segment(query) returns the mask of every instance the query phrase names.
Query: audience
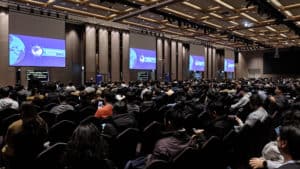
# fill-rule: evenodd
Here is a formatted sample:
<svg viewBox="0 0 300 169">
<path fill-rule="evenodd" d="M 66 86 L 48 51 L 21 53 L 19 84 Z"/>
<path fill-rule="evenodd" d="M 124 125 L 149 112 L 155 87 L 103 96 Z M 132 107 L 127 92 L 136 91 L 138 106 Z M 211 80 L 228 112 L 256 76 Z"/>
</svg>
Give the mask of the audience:
<svg viewBox="0 0 300 169">
<path fill-rule="evenodd" d="M 108 158 L 114 156 L 110 150 L 121 132 L 128 128 L 136 128 L 140 130 L 140 137 L 143 141 L 144 131 L 149 132 L 151 139 L 153 134 L 153 141 L 147 163 L 156 160 L 165 160 L 170 163 L 185 147 L 191 147 L 195 150 L 201 152 L 202 148 L 202 143 L 212 136 L 220 138 L 222 154 L 234 159 L 223 158 L 224 162 L 213 159 L 217 163 L 225 162 L 227 166 L 233 169 L 241 169 L 237 166 L 257 168 L 298 168 L 299 152 L 298 140 L 300 121 L 299 87 L 300 81 L 295 79 L 283 79 L 275 81 L 268 79 L 239 79 L 234 81 L 226 80 L 199 80 L 164 82 L 154 81 L 142 81 L 131 82 L 127 85 L 123 82 L 106 82 L 97 87 L 93 82 L 83 85 L 76 86 L 70 82 L 66 87 L 61 83 L 47 83 L 29 92 L 23 87 L 4 87 L 0 89 L 0 110 L 11 109 L 18 109 L 18 105 L 21 105 L 22 118 L 9 126 L 5 139 L 5 145 L 2 150 L 6 168 L 30 168 L 36 155 L 44 149 L 43 145 L 47 141 L 47 124 L 36 114 L 41 110 L 50 110 L 50 113 L 58 114 L 70 110 L 74 110 L 74 123 L 78 126 L 68 144 L 65 159 L 66 168 L 109 168 L 113 166 Z M 243 147 L 239 147 L 241 141 L 246 139 L 256 142 L 257 149 L 256 153 L 240 152 Z M 278 127 L 280 132 L 277 142 L 269 129 L 260 132 L 262 126 L 274 131 Z M 48 119 L 44 113 L 40 115 L 51 125 L 58 119 Z M 154 128 L 147 128 L 154 120 L 161 124 Z M 267 141 L 259 142 L 260 136 L 266 137 Z M 242 158 L 238 165 L 233 164 Z M 26 99 L 33 104 L 25 103 Z M 255 137 L 251 140 L 250 135 Z M 0 167 L 3 165 L 0 160 Z M 232 116 L 234 120 L 230 120 Z"/>
</svg>

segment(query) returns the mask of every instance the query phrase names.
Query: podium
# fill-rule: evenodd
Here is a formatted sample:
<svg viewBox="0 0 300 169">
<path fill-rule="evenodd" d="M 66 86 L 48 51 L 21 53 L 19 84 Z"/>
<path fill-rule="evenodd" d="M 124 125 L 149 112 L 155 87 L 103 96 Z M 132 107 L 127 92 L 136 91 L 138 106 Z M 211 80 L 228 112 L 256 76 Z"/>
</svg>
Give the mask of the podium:
<svg viewBox="0 0 300 169">
<path fill-rule="evenodd" d="M 96 77 L 96 84 L 99 85 L 101 85 L 99 84 L 103 81 L 103 77 L 102 74 L 97 74 Z"/>
</svg>

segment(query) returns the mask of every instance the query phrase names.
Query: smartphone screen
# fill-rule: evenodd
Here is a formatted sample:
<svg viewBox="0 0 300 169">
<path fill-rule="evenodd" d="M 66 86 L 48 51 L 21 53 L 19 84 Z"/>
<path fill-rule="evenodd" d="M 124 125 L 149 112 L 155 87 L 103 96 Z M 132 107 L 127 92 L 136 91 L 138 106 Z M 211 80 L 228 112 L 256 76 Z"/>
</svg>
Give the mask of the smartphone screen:
<svg viewBox="0 0 300 169">
<path fill-rule="evenodd" d="M 275 131 L 277 135 L 278 137 L 280 133 L 280 126 L 279 126 L 275 128 Z"/>
<path fill-rule="evenodd" d="M 103 106 L 104 104 L 103 100 L 99 100 L 98 103 L 98 108 Z"/>
</svg>

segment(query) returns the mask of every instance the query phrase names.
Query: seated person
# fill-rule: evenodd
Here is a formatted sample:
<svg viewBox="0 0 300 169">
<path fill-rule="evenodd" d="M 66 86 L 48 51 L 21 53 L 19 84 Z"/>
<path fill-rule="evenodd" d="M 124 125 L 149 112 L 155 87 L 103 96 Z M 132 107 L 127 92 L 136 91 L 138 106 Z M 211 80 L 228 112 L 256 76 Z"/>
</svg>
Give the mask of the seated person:
<svg viewBox="0 0 300 169">
<path fill-rule="evenodd" d="M 221 140 L 233 127 L 233 123 L 228 118 L 226 114 L 226 111 L 222 102 L 218 101 L 216 102 L 214 102 L 209 105 L 209 110 L 212 121 L 211 121 L 206 129 L 206 135 L 211 136 L 218 136 Z"/>
<path fill-rule="evenodd" d="M 110 91 L 109 90 L 105 90 L 104 92 L 103 90 L 104 106 L 102 106 L 98 107 L 98 108 L 94 116 L 98 118 L 104 118 L 111 117 L 113 112 L 113 105 L 112 105 L 114 101 L 114 95 L 110 93 Z"/>
<path fill-rule="evenodd" d="M 289 125 L 285 126 L 282 126 L 279 131 L 279 135 L 277 140 L 279 149 L 284 158 L 284 163 L 277 169 L 300 169 L 300 161 L 299 163 L 300 157 L 300 143 L 299 145 L 300 139 L 300 130 L 299 125 Z"/>
<path fill-rule="evenodd" d="M 2 153 L 5 158 L 8 162 L 8 168 L 12 169 L 27 168 L 31 168 L 34 160 L 38 153 L 40 153 L 43 149 L 43 145 L 47 137 L 47 131 L 48 131 L 46 122 L 37 114 L 38 112 L 34 105 L 28 103 L 24 103 L 21 107 L 21 119 L 14 122 L 8 128 L 5 141 L 6 145 L 2 149 Z"/>
<path fill-rule="evenodd" d="M 180 110 L 172 109 L 174 110 L 167 111 L 165 117 L 165 128 L 172 133 L 171 136 L 166 137 L 159 140 L 157 142 L 152 153 L 148 157 L 147 163 L 146 165 L 151 163 L 152 160 L 156 160 L 156 159 L 168 161 L 172 161 L 172 159 L 188 146 L 194 147 L 196 144 L 193 138 L 189 135 L 188 135 L 186 130 L 183 126 L 184 119 L 184 115 L 182 111 Z"/>
<path fill-rule="evenodd" d="M 264 109 L 263 105 L 263 101 L 262 100 L 258 94 L 253 94 L 250 98 L 250 106 L 254 111 L 249 114 L 246 119 L 244 123 L 240 118 L 236 116 L 235 118 L 236 122 L 237 120 L 238 126 L 236 126 L 236 130 L 239 131 L 246 125 L 247 125 L 250 127 L 254 127 L 254 126 L 258 121 L 262 122 L 266 120 L 268 116 L 268 112 Z"/>
</svg>

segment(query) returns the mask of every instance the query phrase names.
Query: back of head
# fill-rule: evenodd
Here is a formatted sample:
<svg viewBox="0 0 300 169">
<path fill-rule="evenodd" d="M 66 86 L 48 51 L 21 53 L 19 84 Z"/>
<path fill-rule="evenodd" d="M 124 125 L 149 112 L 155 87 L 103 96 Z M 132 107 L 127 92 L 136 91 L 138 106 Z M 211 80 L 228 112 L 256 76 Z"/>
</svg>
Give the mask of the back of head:
<svg viewBox="0 0 300 169">
<path fill-rule="evenodd" d="M 23 118 L 33 118 L 37 116 L 38 111 L 38 107 L 36 105 L 32 104 L 29 102 L 24 102 L 21 106 L 21 113 Z"/>
<path fill-rule="evenodd" d="M 280 128 L 280 131 L 279 136 L 281 141 L 286 141 L 286 145 L 287 144 L 285 149 L 280 151 L 283 151 L 291 156 L 293 160 L 300 160 L 300 130 L 299 126 L 292 125 L 288 125 Z"/>
<path fill-rule="evenodd" d="M 127 107 L 125 102 L 123 101 L 120 101 L 116 102 L 113 106 L 113 113 L 116 114 L 122 114 L 127 113 Z"/>
<path fill-rule="evenodd" d="M 214 112 L 218 115 L 222 115 L 225 114 L 224 104 L 221 102 L 219 101 L 215 101 L 217 102 L 212 102 L 209 106 L 209 110 L 210 112 Z"/>
<path fill-rule="evenodd" d="M 9 93 L 10 91 L 8 87 L 4 87 L 0 89 L 0 94 L 1 96 L 0 97 L 3 98 L 4 97 L 8 97 L 9 95 Z"/>
<path fill-rule="evenodd" d="M 183 128 L 184 124 L 184 114 L 182 110 L 176 109 L 171 109 L 167 111 L 165 115 L 165 123 L 166 121 L 167 125 L 172 125 L 170 126 L 174 129 L 179 129 Z"/>
<path fill-rule="evenodd" d="M 250 104 L 255 108 L 259 108 L 257 107 L 263 106 L 263 100 L 260 96 L 260 94 L 259 96 L 256 92 L 255 94 L 251 95 L 250 100 Z"/>
<path fill-rule="evenodd" d="M 90 123 L 91 124 L 81 124 L 77 127 L 73 133 L 71 138 L 67 145 L 66 160 L 68 167 L 73 168 L 88 168 L 96 165 L 99 169 L 99 165 L 101 161 L 104 157 L 103 158 L 104 151 L 103 146 L 103 141 L 101 137 L 101 134 L 96 126 Z"/>
<path fill-rule="evenodd" d="M 148 101 L 152 99 L 152 92 L 150 90 L 146 91 L 143 95 L 143 100 Z"/>
</svg>

